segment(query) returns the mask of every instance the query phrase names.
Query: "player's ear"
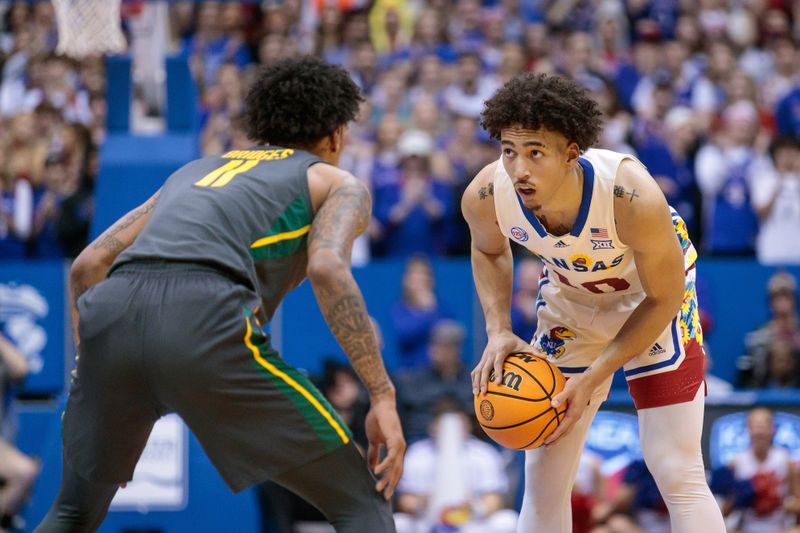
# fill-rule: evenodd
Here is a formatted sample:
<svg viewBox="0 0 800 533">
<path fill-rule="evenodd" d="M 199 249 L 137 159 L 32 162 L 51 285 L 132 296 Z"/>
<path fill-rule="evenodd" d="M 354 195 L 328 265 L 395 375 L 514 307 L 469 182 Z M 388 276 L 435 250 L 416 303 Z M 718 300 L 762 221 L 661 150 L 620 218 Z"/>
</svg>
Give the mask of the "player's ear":
<svg viewBox="0 0 800 533">
<path fill-rule="evenodd" d="M 342 151 L 344 144 L 344 140 L 346 132 L 346 125 L 342 124 L 335 129 L 329 136 L 329 148 L 331 153 L 339 153 Z"/>
<path fill-rule="evenodd" d="M 580 148 L 576 142 L 573 141 L 568 143 L 566 152 L 567 158 L 566 162 L 568 166 L 573 167 L 578 164 L 578 161 L 581 154 Z"/>
</svg>

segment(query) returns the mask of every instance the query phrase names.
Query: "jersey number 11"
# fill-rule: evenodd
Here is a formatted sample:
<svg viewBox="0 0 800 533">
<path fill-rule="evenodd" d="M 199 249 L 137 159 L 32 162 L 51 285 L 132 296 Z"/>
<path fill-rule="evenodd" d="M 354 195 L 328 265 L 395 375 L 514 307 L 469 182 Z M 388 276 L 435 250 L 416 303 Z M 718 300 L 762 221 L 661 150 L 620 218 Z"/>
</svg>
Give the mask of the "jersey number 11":
<svg viewBox="0 0 800 533">
<path fill-rule="evenodd" d="M 200 187 L 209 187 L 216 188 L 225 186 L 237 175 L 251 169 L 256 166 L 259 162 L 258 160 L 232 160 L 219 167 L 206 175 L 201 179 L 193 184 Z"/>
</svg>

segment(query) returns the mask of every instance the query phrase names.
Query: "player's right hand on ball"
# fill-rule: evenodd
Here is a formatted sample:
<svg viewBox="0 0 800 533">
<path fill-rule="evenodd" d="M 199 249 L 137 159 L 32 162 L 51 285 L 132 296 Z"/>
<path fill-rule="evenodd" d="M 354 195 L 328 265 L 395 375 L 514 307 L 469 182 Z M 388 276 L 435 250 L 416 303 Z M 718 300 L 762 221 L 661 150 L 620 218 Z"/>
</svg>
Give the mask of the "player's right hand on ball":
<svg viewBox="0 0 800 533">
<path fill-rule="evenodd" d="M 382 492 L 386 501 L 391 498 L 403 472 L 403 464 L 406 445 L 396 408 L 394 395 L 371 400 L 371 406 L 366 418 L 365 428 L 369 444 L 368 451 L 368 461 L 375 474 L 379 479 L 375 487 L 376 491 Z M 386 454 L 383 460 L 379 462 L 381 451 L 384 446 L 386 447 Z"/>
<path fill-rule="evenodd" d="M 494 381 L 498 384 L 502 382 L 502 366 L 505 359 L 510 353 L 523 353 L 534 354 L 532 346 L 524 341 L 509 330 L 504 331 L 489 335 L 487 345 L 479 362 L 471 373 L 473 394 L 486 393 L 490 373 L 494 370 Z"/>
<path fill-rule="evenodd" d="M 567 380 L 563 390 L 554 396 L 551 403 L 552 407 L 559 411 L 561 407 L 566 405 L 567 409 L 564 417 L 558 426 L 548 438 L 544 442 L 545 446 L 549 446 L 555 443 L 568 433 L 581 418 L 586 410 L 596 386 L 592 383 L 587 381 L 587 374 L 579 374 Z"/>
</svg>

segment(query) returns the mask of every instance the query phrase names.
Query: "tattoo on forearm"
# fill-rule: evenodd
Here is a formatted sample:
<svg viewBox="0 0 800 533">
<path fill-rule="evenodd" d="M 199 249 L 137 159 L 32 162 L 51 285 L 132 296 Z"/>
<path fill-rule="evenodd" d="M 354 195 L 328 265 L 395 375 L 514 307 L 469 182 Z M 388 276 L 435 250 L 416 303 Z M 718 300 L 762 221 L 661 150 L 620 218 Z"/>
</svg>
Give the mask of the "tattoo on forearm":
<svg viewBox="0 0 800 533">
<path fill-rule="evenodd" d="M 331 331 L 345 352 L 355 370 L 371 395 L 377 396 L 388 392 L 393 388 L 385 369 L 364 301 L 354 280 L 348 272 L 332 283 L 314 287 L 320 308 Z M 362 184 L 342 185 L 326 199 L 314 219 L 309 235 L 308 247 L 309 255 L 324 248 L 334 251 L 343 261 L 348 263 L 353 240 L 367 228 L 371 212 L 371 200 L 368 192 Z"/>
<path fill-rule="evenodd" d="M 115 229 L 112 227 L 101 235 L 97 240 L 92 243 L 92 247 L 97 249 L 104 248 L 115 255 L 124 249 L 124 245 L 113 234 L 124 228 L 120 227 L 112 232 Z"/>
<path fill-rule="evenodd" d="M 338 336 L 350 335 L 354 333 L 365 331 L 368 326 L 368 320 L 364 306 L 361 299 L 353 295 L 348 295 L 338 301 L 329 312 L 330 325 L 333 333 Z"/>
<path fill-rule="evenodd" d="M 630 196 L 631 203 L 635 197 L 640 197 L 633 188 L 629 193 L 623 186 L 615 185 L 613 189 L 615 197 L 622 198 L 626 196 Z"/>
<path fill-rule="evenodd" d="M 98 249 L 104 248 L 113 254 L 119 254 L 126 246 L 115 236 L 121 231 L 129 227 L 143 216 L 151 212 L 155 206 L 160 193 L 158 193 L 145 204 L 131 212 L 123 219 L 113 225 L 97 238 L 91 245 L 93 248 Z"/>
<path fill-rule="evenodd" d="M 70 313 L 72 324 L 73 340 L 77 349 L 79 349 L 80 341 L 78 333 L 78 328 L 79 314 L 77 306 L 77 302 L 80 296 L 88 290 L 89 285 L 79 280 L 71 279 L 70 282 L 70 288 L 71 304 Z"/>
<path fill-rule="evenodd" d="M 89 287 L 88 285 L 82 282 L 76 281 L 72 281 L 72 301 L 74 306 L 77 307 L 77 300 Z"/>
<path fill-rule="evenodd" d="M 332 332 L 345 351 L 353 367 L 367 388 L 372 396 L 383 394 L 391 390 L 391 385 L 382 361 L 374 332 L 367 313 L 363 298 L 355 294 L 346 294 L 333 304 L 325 313 L 326 320 L 330 327 Z M 320 305 L 326 305 L 321 300 Z"/>
<path fill-rule="evenodd" d="M 493 196 L 494 194 L 494 187 L 493 183 L 489 183 L 487 187 L 481 187 L 478 192 L 480 201 L 485 199 L 489 196 Z"/>
</svg>

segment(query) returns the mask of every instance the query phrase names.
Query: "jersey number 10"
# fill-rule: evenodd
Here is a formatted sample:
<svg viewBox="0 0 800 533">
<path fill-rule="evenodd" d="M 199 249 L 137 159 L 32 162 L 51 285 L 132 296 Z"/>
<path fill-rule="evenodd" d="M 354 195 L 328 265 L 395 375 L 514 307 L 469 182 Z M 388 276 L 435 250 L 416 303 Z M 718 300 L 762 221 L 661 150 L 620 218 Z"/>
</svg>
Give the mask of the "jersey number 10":
<svg viewBox="0 0 800 533">
<path fill-rule="evenodd" d="M 624 291 L 630 287 L 630 283 L 626 280 L 621 278 L 607 278 L 581 283 L 581 286 L 590 292 L 597 294 L 602 294 L 608 292 Z M 571 287 L 575 288 L 566 277 L 557 271 L 554 272 L 558 277 L 560 282 Z M 600 286 L 607 286 L 612 288 L 612 291 L 607 291 L 600 289 Z"/>
</svg>

